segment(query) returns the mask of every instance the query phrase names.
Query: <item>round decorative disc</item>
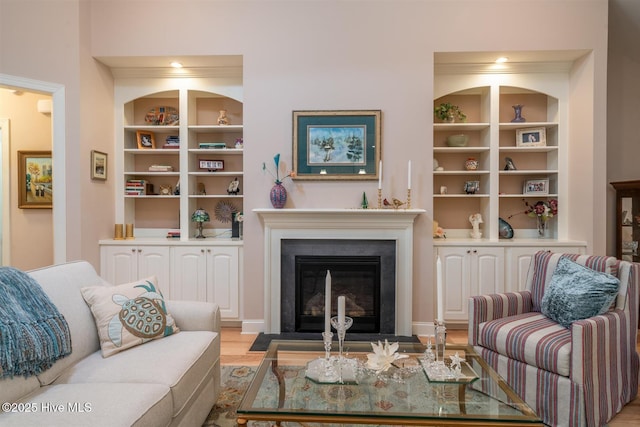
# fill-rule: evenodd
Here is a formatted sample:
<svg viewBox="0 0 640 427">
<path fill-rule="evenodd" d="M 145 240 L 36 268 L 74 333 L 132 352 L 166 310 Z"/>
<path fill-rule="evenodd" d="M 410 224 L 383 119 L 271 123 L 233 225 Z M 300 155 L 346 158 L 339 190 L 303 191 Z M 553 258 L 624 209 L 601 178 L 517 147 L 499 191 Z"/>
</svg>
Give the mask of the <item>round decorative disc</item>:
<svg viewBox="0 0 640 427">
<path fill-rule="evenodd" d="M 232 221 L 233 215 L 239 211 L 237 207 L 230 202 L 225 200 L 218 202 L 215 208 L 215 216 L 217 220 L 223 223 L 227 223 Z"/>
</svg>

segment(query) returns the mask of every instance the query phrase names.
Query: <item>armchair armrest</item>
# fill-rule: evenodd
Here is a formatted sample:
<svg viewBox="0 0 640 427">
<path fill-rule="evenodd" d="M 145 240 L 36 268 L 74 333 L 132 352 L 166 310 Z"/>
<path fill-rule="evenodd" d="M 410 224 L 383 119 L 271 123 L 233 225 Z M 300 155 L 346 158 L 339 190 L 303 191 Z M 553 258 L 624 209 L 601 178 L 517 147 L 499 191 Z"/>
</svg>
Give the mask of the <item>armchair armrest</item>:
<svg viewBox="0 0 640 427">
<path fill-rule="evenodd" d="M 571 326 L 572 346 L 570 378 L 575 383 L 584 388 L 587 401 L 586 407 L 586 421 L 593 420 L 593 425 L 599 425 L 611 419 L 627 401 L 631 400 L 638 393 L 639 364 L 640 360 L 637 350 L 637 331 L 636 316 L 630 316 L 629 311 L 615 309 L 604 314 L 576 321 Z M 623 398 L 611 398 L 617 393 L 624 393 Z M 616 393 L 611 392 L 613 387 L 617 389 Z"/>
<path fill-rule="evenodd" d="M 477 345 L 478 327 L 481 323 L 509 316 L 530 312 L 532 307 L 532 296 L 529 290 L 522 291 L 474 296 L 469 298 L 469 308 L 468 341 L 470 345 Z"/>
<path fill-rule="evenodd" d="M 221 326 L 221 318 L 219 306 L 215 303 L 196 301 L 166 300 L 167 310 L 174 318 L 179 328 L 186 331 L 205 331 L 220 332 Z"/>
</svg>

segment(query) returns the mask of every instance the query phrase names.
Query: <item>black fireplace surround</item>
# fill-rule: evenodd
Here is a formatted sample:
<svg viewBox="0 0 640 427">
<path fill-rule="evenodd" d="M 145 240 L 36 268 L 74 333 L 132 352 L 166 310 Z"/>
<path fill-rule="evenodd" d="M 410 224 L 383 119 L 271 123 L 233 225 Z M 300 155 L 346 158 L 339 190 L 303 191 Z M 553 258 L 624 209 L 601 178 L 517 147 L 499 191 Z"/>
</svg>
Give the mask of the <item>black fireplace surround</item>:
<svg viewBox="0 0 640 427">
<path fill-rule="evenodd" d="M 281 332 L 321 332 L 324 328 L 325 282 L 327 271 L 331 271 L 332 283 L 332 315 L 335 316 L 337 311 L 337 297 L 344 294 L 346 301 L 346 315 L 353 318 L 354 322 L 350 332 L 390 334 L 395 334 L 396 240 L 314 239 L 281 239 Z"/>
</svg>

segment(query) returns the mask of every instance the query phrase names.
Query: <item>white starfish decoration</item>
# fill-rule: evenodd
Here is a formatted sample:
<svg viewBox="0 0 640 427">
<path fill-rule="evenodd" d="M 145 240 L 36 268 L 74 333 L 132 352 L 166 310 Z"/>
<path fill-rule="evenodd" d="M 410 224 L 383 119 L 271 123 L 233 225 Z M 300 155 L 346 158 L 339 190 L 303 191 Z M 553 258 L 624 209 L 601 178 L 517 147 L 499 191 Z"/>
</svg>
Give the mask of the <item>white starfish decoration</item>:
<svg viewBox="0 0 640 427">
<path fill-rule="evenodd" d="M 379 340 L 377 345 L 372 342 L 373 353 L 367 354 L 368 361 L 367 362 L 367 367 L 379 373 L 386 371 L 391 367 L 392 363 L 396 360 L 408 357 L 406 354 L 398 354 L 397 351 L 399 347 L 399 343 L 397 342 L 390 345 L 386 339 L 384 345 Z"/>
</svg>

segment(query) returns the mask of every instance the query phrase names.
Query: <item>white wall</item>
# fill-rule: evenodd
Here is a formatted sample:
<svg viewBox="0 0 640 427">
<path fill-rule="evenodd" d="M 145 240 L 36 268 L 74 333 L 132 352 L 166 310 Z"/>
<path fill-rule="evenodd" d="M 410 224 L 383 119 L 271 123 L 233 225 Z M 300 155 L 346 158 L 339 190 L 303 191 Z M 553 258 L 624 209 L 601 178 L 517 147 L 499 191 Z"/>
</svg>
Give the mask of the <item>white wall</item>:
<svg viewBox="0 0 640 427">
<path fill-rule="evenodd" d="M 412 202 L 415 207 L 427 206 L 432 193 L 429 184 L 432 110 L 433 53 L 437 51 L 588 49 L 594 50 L 593 82 L 605 82 L 607 14 L 607 0 L 512 0 L 493 0 L 295 1 L 156 1 L 153 5 L 141 0 L 43 1 L 35 8 L 32 1 L 0 0 L 0 46 L 3 56 L 0 71 L 61 82 L 70 87 L 69 144 L 87 151 L 86 135 L 102 136 L 102 131 L 90 133 L 100 121 L 114 118 L 80 113 L 81 103 L 97 82 L 99 91 L 94 103 L 108 102 L 107 89 L 110 83 L 98 68 L 83 63 L 87 56 L 146 56 L 242 54 L 244 58 L 245 184 L 245 279 L 244 318 L 261 319 L 263 315 L 262 282 L 263 243 L 261 225 L 250 209 L 267 206 L 270 183 L 261 176 L 260 165 L 279 151 L 289 167 L 291 160 L 291 111 L 302 109 L 381 109 L 383 113 L 382 154 L 385 166 L 384 183 L 385 195 L 405 195 L 407 159 L 413 159 L 414 176 Z M 363 190 L 368 192 L 369 200 L 375 200 L 376 182 L 289 182 L 290 207 L 357 207 Z M 430 212 L 417 221 L 415 247 L 417 259 L 414 275 L 414 321 L 433 320 L 432 255 Z M 595 94 L 594 117 L 604 117 L 606 90 L 600 86 Z M 85 7 L 91 8 L 91 33 L 77 25 L 78 12 Z M 99 215 L 99 207 L 82 201 L 78 204 L 71 202 L 74 212 Z M 72 247 L 97 246 L 95 233 L 86 233 Z M 103 231 L 99 237 L 109 237 L 113 221 L 95 224 Z M 605 235 L 600 226 L 585 224 L 596 235 Z M 600 134 L 605 121 L 593 123 L 594 134 Z M 22 19 L 6 18 L 6 5 Z M 25 41 L 14 35 L 24 33 L 19 26 L 30 28 Z M 87 190 L 83 188 L 79 196 L 70 191 L 72 199 L 82 199 Z M 71 31 L 77 34 L 66 37 L 59 35 Z M 26 22 L 37 11 L 35 22 Z M 70 40 L 78 44 L 67 49 Z M 89 74 L 92 85 L 83 80 Z M 52 59 L 51 46 L 57 47 Z"/>
</svg>

